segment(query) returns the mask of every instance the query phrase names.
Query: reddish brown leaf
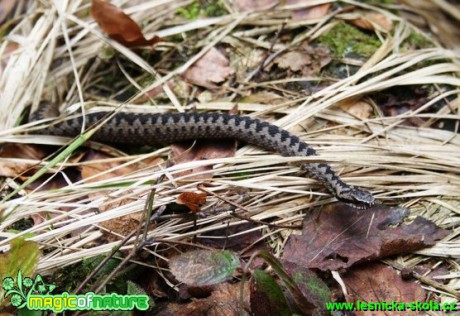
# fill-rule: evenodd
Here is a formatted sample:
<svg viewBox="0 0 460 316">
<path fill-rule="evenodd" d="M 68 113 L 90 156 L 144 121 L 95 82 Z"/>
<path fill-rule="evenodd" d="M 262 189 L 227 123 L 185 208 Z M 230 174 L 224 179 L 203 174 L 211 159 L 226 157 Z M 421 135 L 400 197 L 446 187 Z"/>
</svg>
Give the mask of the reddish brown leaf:
<svg viewBox="0 0 460 316">
<path fill-rule="evenodd" d="M 235 155 L 237 142 L 233 140 L 208 140 L 204 141 L 198 141 L 194 143 L 190 142 L 178 143 L 171 145 L 170 159 L 176 163 L 183 163 L 191 161 L 211 159 L 219 158 L 232 157 Z M 205 166 L 196 168 L 179 173 L 175 176 L 180 177 L 189 174 L 200 173 L 187 178 L 187 180 L 202 180 L 212 178 L 213 174 L 212 170 L 213 166 L 211 165 L 207 165 Z M 209 171 L 210 172 L 204 172 L 202 171 Z"/>
<path fill-rule="evenodd" d="M 387 302 L 391 305 L 391 302 L 425 302 L 426 294 L 419 283 L 412 281 L 404 281 L 399 274 L 390 267 L 379 263 L 374 263 L 359 266 L 351 269 L 344 274 L 342 278 L 347 288 L 346 301 L 356 303 L 359 301 L 360 305 L 366 304 L 379 302 Z M 421 315 L 416 311 L 411 311 L 400 305 L 402 315 Z M 355 311 L 354 315 L 360 316 L 369 315 L 369 312 L 359 311 Z M 389 315 L 385 312 L 372 312 L 372 315 Z M 393 309 L 392 314 L 398 311 L 398 309 Z"/>
<path fill-rule="evenodd" d="M 153 45 L 161 40 L 158 36 L 154 36 L 152 39 L 148 40 L 145 38 L 139 25 L 121 10 L 108 2 L 101 0 L 91 0 L 91 6 L 90 13 L 104 32 L 110 37 L 122 44 L 128 47 L 136 47 Z"/>
<path fill-rule="evenodd" d="M 430 246 L 447 235 L 447 231 L 441 229 L 431 222 L 421 217 L 416 217 L 409 225 L 392 226 L 401 222 L 409 211 L 403 208 L 394 208 L 378 205 L 366 210 L 360 210 L 349 207 L 341 203 L 337 203 L 328 207 L 317 213 L 313 212 L 306 216 L 302 235 L 291 235 L 284 250 L 283 259 L 295 262 L 300 262 L 311 268 L 317 268 L 323 270 L 335 270 L 348 267 L 360 262 L 371 261 L 391 255 L 412 252 Z"/>
<path fill-rule="evenodd" d="M 200 207 L 206 203 L 206 193 L 205 193 L 183 192 L 185 193 L 182 193 L 177 197 L 176 202 L 178 204 L 187 206 L 190 210 L 191 212 L 195 212 L 195 213 L 200 211 Z"/>
<path fill-rule="evenodd" d="M 292 11 L 292 18 L 295 20 L 306 20 L 319 19 L 326 16 L 331 6 L 331 3 L 327 3 L 325 4 L 319 5 Z M 312 0 L 286 0 L 286 4 L 289 5 L 302 4 L 306 3 L 313 2 Z"/>
<path fill-rule="evenodd" d="M 229 61 L 220 51 L 214 48 L 212 48 L 191 67 L 184 73 L 183 78 L 195 84 L 210 89 L 214 89 L 218 87 L 214 84 L 221 83 L 236 71 L 231 67 L 229 67 Z"/>
</svg>

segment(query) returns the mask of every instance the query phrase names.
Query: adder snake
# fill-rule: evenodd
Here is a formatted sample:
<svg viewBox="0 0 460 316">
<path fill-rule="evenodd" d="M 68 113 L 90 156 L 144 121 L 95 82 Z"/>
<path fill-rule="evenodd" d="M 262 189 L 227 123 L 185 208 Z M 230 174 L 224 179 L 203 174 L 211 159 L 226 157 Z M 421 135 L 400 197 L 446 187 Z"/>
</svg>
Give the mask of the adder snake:
<svg viewBox="0 0 460 316">
<path fill-rule="evenodd" d="M 258 146 L 264 149 L 277 152 L 285 156 L 305 156 L 316 155 L 316 151 L 296 136 L 276 126 L 260 120 L 244 116 L 213 112 L 209 113 L 201 113 L 195 112 L 181 113 L 143 114 L 119 112 L 114 115 L 97 130 L 92 139 L 99 141 L 111 143 L 146 145 L 161 145 L 188 140 L 203 139 L 234 139 Z M 359 208 L 366 208 L 374 204 L 374 198 L 371 193 L 348 184 L 343 181 L 328 164 L 322 163 L 301 164 L 302 169 L 306 170 L 315 178 L 322 182 L 337 199 Z M 84 118 L 86 126 L 91 126 L 106 116 L 108 112 L 89 113 L 85 117 L 79 116 L 57 121 L 36 132 L 43 134 L 75 137 L 80 134 Z M 31 117 L 32 121 L 51 118 L 59 116 L 57 106 L 47 103 L 34 112 Z"/>
</svg>

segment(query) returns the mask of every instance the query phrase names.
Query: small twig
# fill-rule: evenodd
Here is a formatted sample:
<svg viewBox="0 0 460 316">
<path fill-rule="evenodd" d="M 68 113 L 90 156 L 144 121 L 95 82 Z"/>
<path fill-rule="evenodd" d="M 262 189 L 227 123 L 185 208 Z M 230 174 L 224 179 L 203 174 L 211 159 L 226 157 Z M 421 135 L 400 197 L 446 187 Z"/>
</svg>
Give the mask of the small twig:
<svg viewBox="0 0 460 316">
<path fill-rule="evenodd" d="M 253 219 L 249 217 L 243 215 L 237 214 L 233 209 L 232 214 L 232 216 L 244 220 L 258 224 L 262 225 L 266 225 L 270 227 L 277 228 L 298 229 L 302 229 L 302 225 L 290 225 L 292 226 L 286 225 L 274 224 L 263 221 Z M 243 206 L 218 195 L 215 193 L 204 188 L 204 183 L 200 183 L 202 184 L 197 185 L 197 189 L 204 192 L 214 196 L 223 201 L 235 207 L 243 210 L 249 213 L 250 213 L 250 210 Z"/>
<path fill-rule="evenodd" d="M 257 68 L 253 71 L 246 77 L 246 81 L 250 81 L 251 80 L 259 74 L 263 69 L 265 67 L 275 58 L 281 53 L 285 50 L 280 50 L 276 52 L 272 53 L 275 45 L 281 33 L 284 29 L 287 22 L 283 22 L 280 26 L 279 30 L 276 32 L 275 36 L 272 41 L 268 53 L 263 59 Z"/>
<path fill-rule="evenodd" d="M 409 269 L 409 271 L 410 275 L 421 282 L 440 290 L 450 294 L 456 298 L 459 299 L 460 297 L 460 293 L 452 288 L 438 282 Z M 408 269 L 402 265 L 399 264 L 395 262 L 393 262 L 383 261 L 387 264 L 389 264 L 393 267 L 401 271 L 407 271 Z"/>
</svg>

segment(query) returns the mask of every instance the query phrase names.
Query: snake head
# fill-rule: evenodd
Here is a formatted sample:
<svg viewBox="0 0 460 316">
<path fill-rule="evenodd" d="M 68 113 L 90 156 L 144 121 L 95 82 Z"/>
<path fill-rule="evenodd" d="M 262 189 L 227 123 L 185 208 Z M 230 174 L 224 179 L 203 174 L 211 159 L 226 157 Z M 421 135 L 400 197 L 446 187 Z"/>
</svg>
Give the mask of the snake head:
<svg viewBox="0 0 460 316">
<path fill-rule="evenodd" d="M 375 200 L 372 194 L 369 192 L 353 186 L 349 186 L 348 188 L 341 190 L 339 200 L 355 208 L 364 209 L 371 207 L 374 204 Z"/>
</svg>

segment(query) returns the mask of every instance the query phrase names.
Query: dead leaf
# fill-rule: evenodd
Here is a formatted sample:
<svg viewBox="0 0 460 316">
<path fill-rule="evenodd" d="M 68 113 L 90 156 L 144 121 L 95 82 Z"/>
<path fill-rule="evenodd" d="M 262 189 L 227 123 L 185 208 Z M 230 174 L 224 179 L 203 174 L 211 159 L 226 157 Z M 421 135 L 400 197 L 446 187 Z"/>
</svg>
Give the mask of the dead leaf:
<svg viewBox="0 0 460 316">
<path fill-rule="evenodd" d="M 34 167 L 40 167 L 34 162 L 29 162 L 21 160 L 22 159 L 28 160 L 27 159 L 40 161 L 48 155 L 41 147 L 32 145 L 24 144 L 6 143 L 1 146 L 0 151 L 0 158 L 12 158 L 2 161 L 0 164 L 0 176 L 13 177 L 21 176 L 25 172 L 30 169 Z"/>
<path fill-rule="evenodd" d="M 315 74 L 325 66 L 331 61 L 329 54 L 329 50 L 326 48 L 321 46 L 317 47 L 306 46 L 300 48 L 296 51 L 292 51 L 281 55 L 274 59 L 274 63 L 281 69 L 287 69 L 294 72 L 301 72 L 305 76 L 310 76 Z"/>
<path fill-rule="evenodd" d="M 280 2 L 277 0 L 235 0 L 235 5 L 238 11 L 241 12 L 253 11 L 258 10 L 262 10 L 272 8 L 278 4 Z"/>
<path fill-rule="evenodd" d="M 311 63 L 311 59 L 309 55 L 299 52 L 288 52 L 275 59 L 275 62 L 278 66 L 279 67 L 283 69 L 287 69 L 288 68 L 295 72 L 297 72 L 301 70 L 307 65 Z"/>
<path fill-rule="evenodd" d="M 151 157 L 132 165 L 120 167 L 124 162 L 120 161 L 103 162 L 104 159 L 114 158 L 104 153 L 90 150 L 84 158 L 84 162 L 94 161 L 98 161 L 92 164 L 85 164 L 81 169 L 81 175 L 85 182 L 90 183 L 113 178 L 133 173 L 139 169 L 151 165 L 156 165 L 164 161 L 160 158 L 156 157 Z M 137 228 L 143 217 L 143 212 L 137 212 L 99 223 L 110 232 L 114 232 L 123 236 L 127 235 Z M 99 208 L 100 213 L 131 203 L 132 199 L 112 197 Z M 88 194 L 94 199 L 103 196 L 107 196 L 109 192 L 104 191 Z M 107 239 L 112 240 L 119 239 L 114 234 L 103 232 Z M 115 170 L 101 174 L 101 173 L 113 168 Z"/>
<path fill-rule="evenodd" d="M 205 193 L 184 192 L 179 195 L 176 200 L 176 204 L 184 205 L 190 209 L 190 211 L 195 213 L 200 211 L 200 207 L 206 203 L 206 197 L 207 197 L 206 193 Z"/>
<path fill-rule="evenodd" d="M 6 18 L 11 12 L 15 6 L 17 2 L 17 0 L 1 0 L 0 3 L 0 24 L 4 22 Z"/>
<path fill-rule="evenodd" d="M 446 230 L 441 229 L 431 222 L 421 217 L 417 217 L 409 224 L 396 227 L 391 226 L 400 223 L 408 213 L 408 209 L 400 208 L 392 208 L 381 205 L 377 205 L 364 211 L 349 207 L 341 203 L 335 203 L 318 212 L 311 212 L 305 217 L 302 235 L 291 235 L 284 250 L 283 259 L 304 264 L 309 267 L 324 270 L 336 270 L 349 267 L 360 262 L 372 261 L 392 255 L 411 252 L 433 245 L 437 241 L 448 235 Z"/>
<path fill-rule="evenodd" d="M 114 157 L 104 153 L 91 150 L 86 154 L 83 160 L 85 162 L 96 161 L 91 164 L 87 163 L 81 167 L 81 174 L 86 183 L 91 183 L 113 178 L 119 176 L 130 174 L 144 167 L 157 165 L 163 162 L 163 159 L 156 157 L 152 157 L 142 160 L 135 164 L 131 164 L 127 166 L 119 167 L 126 162 L 120 161 L 112 161 L 108 162 L 103 160 L 113 158 Z M 105 172 L 110 169 L 114 169 L 109 172 Z"/>
<path fill-rule="evenodd" d="M 110 37 L 122 44 L 128 47 L 133 47 L 150 46 L 160 41 L 161 37 L 155 36 L 149 40 L 145 38 L 139 25 L 121 10 L 108 2 L 101 0 L 92 0 L 91 5 L 90 14 L 96 21 L 102 30 Z"/>
<path fill-rule="evenodd" d="M 324 4 L 318 5 L 296 10 L 293 11 L 291 15 L 293 20 L 308 20 L 319 19 L 327 15 L 331 6 L 331 3 L 326 3 Z M 315 2 L 311 0 L 287 0 L 285 4 L 290 5 L 301 4 Z"/>
<path fill-rule="evenodd" d="M 287 101 L 287 98 L 273 92 L 267 91 L 259 91 L 261 92 L 256 92 L 244 97 L 240 100 L 240 103 L 252 103 L 269 104 L 274 105 L 283 103 Z"/>
<path fill-rule="evenodd" d="M 349 113 L 355 117 L 361 119 L 366 119 L 370 118 L 370 117 L 373 112 L 373 107 L 368 103 L 364 101 L 360 100 L 356 100 L 352 98 L 339 103 L 338 106 L 345 111 Z"/>
<path fill-rule="evenodd" d="M 385 15 L 378 13 L 369 12 L 359 13 L 359 17 L 352 19 L 348 20 L 349 23 L 354 25 L 362 29 L 369 30 L 375 30 L 380 31 L 385 33 L 389 33 L 393 28 L 393 24 L 392 20 Z"/>
<path fill-rule="evenodd" d="M 184 304 L 170 303 L 163 306 L 159 303 L 158 310 L 154 313 L 158 316 L 176 315 L 180 316 L 193 315 L 224 316 L 233 316 L 238 315 L 237 311 L 241 310 L 248 311 L 250 307 L 249 299 L 249 295 L 244 295 L 242 303 L 240 299 L 241 284 L 237 283 L 234 284 L 223 283 L 216 285 L 213 289 L 212 294 L 208 297 L 200 299 L 195 299 L 188 303 Z M 249 293 L 249 282 L 245 282 L 243 291 L 245 293 Z"/>
<path fill-rule="evenodd" d="M 425 302 L 426 295 L 420 284 L 414 281 L 406 281 L 402 280 L 401 275 L 396 272 L 392 268 L 380 263 L 374 263 L 359 266 L 351 269 L 341 276 L 347 288 L 346 300 L 349 302 L 358 302 L 368 304 L 371 302 L 397 302 Z M 403 315 L 420 315 L 420 311 L 410 311 L 402 308 L 404 304 L 400 304 L 399 308 L 393 309 L 392 315 L 396 311 L 401 311 Z M 369 315 L 369 312 L 359 311 L 355 311 L 353 315 L 362 316 Z M 389 313 L 383 312 L 373 312 L 372 315 L 387 315 Z"/>
<path fill-rule="evenodd" d="M 218 87 L 215 84 L 222 82 L 235 73 L 235 70 L 231 67 L 229 67 L 229 61 L 220 51 L 213 47 L 191 67 L 183 74 L 183 78 L 197 85 L 210 89 L 215 89 Z"/>
<path fill-rule="evenodd" d="M 219 158 L 233 157 L 236 152 L 237 144 L 235 140 L 201 140 L 194 142 L 184 142 L 171 145 L 170 158 L 173 161 L 177 164 L 191 161 L 212 159 Z M 212 165 L 207 165 L 202 167 L 199 167 L 178 173 L 176 177 L 181 177 L 190 174 L 197 174 L 187 178 L 187 181 L 196 180 L 203 180 L 213 178 Z M 210 171 L 208 172 L 202 172 L 204 171 Z"/>
</svg>

